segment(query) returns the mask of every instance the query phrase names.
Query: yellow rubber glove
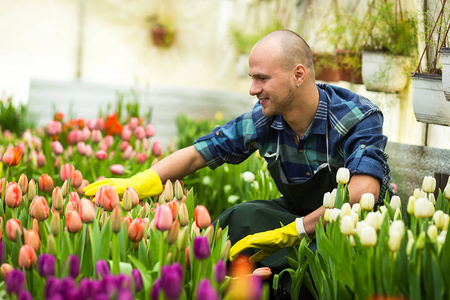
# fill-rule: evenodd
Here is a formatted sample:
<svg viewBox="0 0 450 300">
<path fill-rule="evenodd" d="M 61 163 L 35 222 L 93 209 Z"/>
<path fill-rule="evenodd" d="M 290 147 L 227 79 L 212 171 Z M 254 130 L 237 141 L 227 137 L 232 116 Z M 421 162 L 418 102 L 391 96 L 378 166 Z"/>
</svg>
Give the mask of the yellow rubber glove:
<svg viewBox="0 0 450 300">
<path fill-rule="evenodd" d="M 162 192 L 163 188 L 161 180 L 158 175 L 154 170 L 148 169 L 144 171 L 133 176 L 129 178 L 124 179 L 118 178 L 108 178 L 97 181 L 85 187 L 83 190 L 87 196 L 95 196 L 96 192 L 101 186 L 110 185 L 114 187 L 119 195 L 120 198 L 122 198 L 124 192 L 129 186 L 133 187 L 136 191 L 140 199 L 143 199 L 147 197 L 160 194 Z"/>
<path fill-rule="evenodd" d="M 230 250 L 230 260 L 233 261 L 239 257 L 240 253 L 250 248 L 262 249 L 248 259 L 252 262 L 257 262 L 268 256 L 269 256 L 283 248 L 299 245 L 302 238 L 309 238 L 303 226 L 303 218 L 297 218 L 295 221 L 283 227 L 274 230 L 262 232 L 247 236 L 236 243 Z"/>
</svg>

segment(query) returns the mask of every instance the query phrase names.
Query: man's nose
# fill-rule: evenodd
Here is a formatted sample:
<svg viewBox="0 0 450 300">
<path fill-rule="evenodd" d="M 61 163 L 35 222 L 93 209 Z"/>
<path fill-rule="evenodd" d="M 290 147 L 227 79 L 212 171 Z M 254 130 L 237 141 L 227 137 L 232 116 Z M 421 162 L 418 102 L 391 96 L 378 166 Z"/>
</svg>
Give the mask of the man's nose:
<svg viewBox="0 0 450 300">
<path fill-rule="evenodd" d="M 261 87 L 256 83 L 255 82 L 253 79 L 252 81 L 249 92 L 250 95 L 254 96 L 260 93 L 261 91 Z"/>
</svg>

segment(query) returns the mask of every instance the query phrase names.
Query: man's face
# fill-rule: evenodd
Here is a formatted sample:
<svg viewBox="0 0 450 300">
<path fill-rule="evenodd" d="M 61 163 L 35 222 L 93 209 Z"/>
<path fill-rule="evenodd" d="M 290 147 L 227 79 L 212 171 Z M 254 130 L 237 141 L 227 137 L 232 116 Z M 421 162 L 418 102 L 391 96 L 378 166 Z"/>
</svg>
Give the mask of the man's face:
<svg viewBox="0 0 450 300">
<path fill-rule="evenodd" d="M 263 45 L 257 45 L 252 51 L 249 58 L 249 75 L 252 79 L 252 83 L 249 91 L 250 95 L 257 97 L 263 108 L 262 112 L 266 116 L 270 116 L 287 113 L 291 109 L 294 98 L 295 87 L 294 82 L 294 73 L 284 70 L 281 65 L 281 60 L 278 54 L 278 49 L 274 46 L 265 44 Z"/>
</svg>

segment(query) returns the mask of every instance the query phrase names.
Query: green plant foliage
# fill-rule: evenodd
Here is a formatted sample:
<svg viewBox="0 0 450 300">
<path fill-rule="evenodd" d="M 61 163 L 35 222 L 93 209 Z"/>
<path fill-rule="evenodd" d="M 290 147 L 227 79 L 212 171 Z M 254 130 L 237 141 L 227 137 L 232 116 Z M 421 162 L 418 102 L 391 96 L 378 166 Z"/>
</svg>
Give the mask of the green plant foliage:
<svg viewBox="0 0 450 300">
<path fill-rule="evenodd" d="M 32 129 L 35 128 L 35 122 L 34 118 L 28 110 L 26 104 L 21 104 L 17 107 L 13 105 L 12 97 L 8 97 L 5 101 L 0 99 L 0 126 L 2 130 L 9 130 L 18 137 L 28 128 Z"/>
</svg>

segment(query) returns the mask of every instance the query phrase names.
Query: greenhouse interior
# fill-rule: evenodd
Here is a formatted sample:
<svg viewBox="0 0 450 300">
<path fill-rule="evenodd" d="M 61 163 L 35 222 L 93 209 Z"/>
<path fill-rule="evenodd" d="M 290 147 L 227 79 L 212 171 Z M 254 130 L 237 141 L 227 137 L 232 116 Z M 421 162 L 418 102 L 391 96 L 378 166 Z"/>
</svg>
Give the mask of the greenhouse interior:
<svg viewBox="0 0 450 300">
<path fill-rule="evenodd" d="M 450 239 L 446 239 L 450 218 L 450 5 L 444 0 L 157 0 L 0 0 L 0 195 L 0 299 L 255 299 L 450 299 Z"/>
</svg>

